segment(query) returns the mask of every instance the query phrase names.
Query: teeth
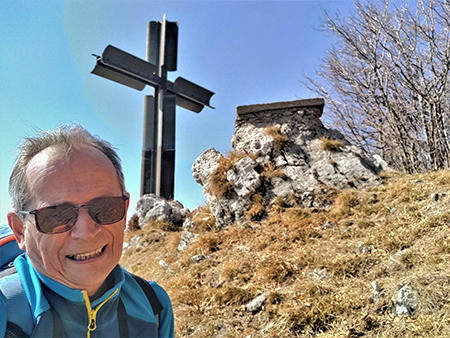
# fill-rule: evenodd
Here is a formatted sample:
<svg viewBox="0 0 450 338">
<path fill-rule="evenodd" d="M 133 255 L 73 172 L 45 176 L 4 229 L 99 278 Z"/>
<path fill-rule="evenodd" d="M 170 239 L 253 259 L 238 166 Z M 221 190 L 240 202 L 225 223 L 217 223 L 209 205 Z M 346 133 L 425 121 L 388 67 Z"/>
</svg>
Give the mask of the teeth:
<svg viewBox="0 0 450 338">
<path fill-rule="evenodd" d="M 100 255 L 103 250 L 103 248 L 100 248 L 96 250 L 88 253 L 86 253 L 73 255 L 67 256 L 70 258 L 77 261 L 83 261 L 97 256 Z"/>
</svg>

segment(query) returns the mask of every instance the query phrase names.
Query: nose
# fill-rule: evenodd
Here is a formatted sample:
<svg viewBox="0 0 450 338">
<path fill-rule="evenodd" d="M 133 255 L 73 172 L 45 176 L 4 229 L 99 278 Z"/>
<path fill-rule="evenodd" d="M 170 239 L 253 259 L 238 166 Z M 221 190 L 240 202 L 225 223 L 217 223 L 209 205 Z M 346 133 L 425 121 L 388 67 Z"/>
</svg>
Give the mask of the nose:
<svg viewBox="0 0 450 338">
<path fill-rule="evenodd" d="M 91 217 L 88 212 L 86 208 L 80 207 L 78 210 L 78 215 L 77 220 L 74 226 L 71 230 L 71 238 L 77 239 L 88 240 L 95 237 L 99 232 L 101 228 L 101 225 L 97 224 Z"/>
</svg>

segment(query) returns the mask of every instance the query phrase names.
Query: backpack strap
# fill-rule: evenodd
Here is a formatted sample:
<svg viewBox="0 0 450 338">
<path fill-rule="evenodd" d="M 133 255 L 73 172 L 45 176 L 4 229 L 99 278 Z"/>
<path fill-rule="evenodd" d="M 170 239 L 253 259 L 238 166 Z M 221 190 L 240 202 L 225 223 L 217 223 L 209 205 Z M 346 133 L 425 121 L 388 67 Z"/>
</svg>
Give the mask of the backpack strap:
<svg viewBox="0 0 450 338">
<path fill-rule="evenodd" d="M 0 278 L 7 276 L 8 276 L 17 272 L 17 271 L 13 264 L 12 266 L 4 270 L 0 271 Z"/>
<path fill-rule="evenodd" d="M 0 246 L 12 241 L 16 240 L 15 236 L 12 234 L 10 235 L 8 235 L 4 237 L 0 238 Z"/>
<path fill-rule="evenodd" d="M 20 326 L 8 321 L 5 333 L 5 338 L 29 338 L 30 336 L 24 332 Z"/>
<path fill-rule="evenodd" d="M 138 276 L 131 273 L 130 274 L 139 285 L 146 295 L 147 298 L 152 308 L 153 312 L 156 316 L 160 314 L 164 308 L 160 302 L 153 288 L 149 283 L 148 281 Z"/>
<path fill-rule="evenodd" d="M 127 316 L 125 307 L 121 298 L 119 296 L 118 313 L 119 333 L 120 338 L 129 338 L 128 325 Z"/>
<path fill-rule="evenodd" d="M 12 268 L 2 271 L 0 281 L 0 290 L 4 296 L 7 309 L 8 307 L 7 316 L 7 324 L 6 337 L 29 337 L 33 329 L 34 325 L 33 317 L 29 303 L 21 282 L 20 277 L 16 272 L 16 268 Z"/>
<path fill-rule="evenodd" d="M 15 236 L 11 234 L 4 237 L 0 237 L 0 271 L 7 269 L 13 266 L 13 262 L 15 258 L 25 252 L 19 248 L 16 240 Z"/>
</svg>

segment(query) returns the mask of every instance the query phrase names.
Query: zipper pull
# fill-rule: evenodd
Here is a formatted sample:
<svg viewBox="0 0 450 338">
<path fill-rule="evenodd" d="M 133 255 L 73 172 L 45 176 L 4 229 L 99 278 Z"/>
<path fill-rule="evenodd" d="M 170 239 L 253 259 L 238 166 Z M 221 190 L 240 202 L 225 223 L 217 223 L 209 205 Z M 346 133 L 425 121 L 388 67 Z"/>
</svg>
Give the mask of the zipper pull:
<svg viewBox="0 0 450 338">
<path fill-rule="evenodd" d="M 90 323 L 88 327 L 88 328 L 90 331 L 94 331 L 96 328 L 96 323 L 95 314 L 91 314 Z"/>
</svg>

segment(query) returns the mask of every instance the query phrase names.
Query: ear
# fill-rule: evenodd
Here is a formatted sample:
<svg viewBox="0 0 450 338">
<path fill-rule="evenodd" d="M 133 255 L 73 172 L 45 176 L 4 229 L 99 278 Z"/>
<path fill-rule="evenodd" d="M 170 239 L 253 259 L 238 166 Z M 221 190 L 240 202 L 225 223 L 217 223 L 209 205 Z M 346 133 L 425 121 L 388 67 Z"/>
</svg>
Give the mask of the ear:
<svg viewBox="0 0 450 338">
<path fill-rule="evenodd" d="M 130 199 L 130 195 L 127 191 L 124 195 L 128 197 L 128 198 L 126 202 L 126 209 L 128 210 Z"/>
<path fill-rule="evenodd" d="M 124 225 L 124 229 L 126 229 L 127 225 L 127 213 L 129 206 L 130 199 L 129 199 L 130 198 L 130 194 L 128 193 L 129 192 L 125 193 L 125 197 L 126 196 L 129 198 L 126 201 L 126 210 L 124 218 L 125 220 Z"/>
<path fill-rule="evenodd" d="M 20 249 L 25 250 L 25 244 L 24 227 L 23 223 L 19 216 L 14 212 L 10 211 L 7 215 L 8 223 L 16 238 L 18 245 Z"/>
</svg>

